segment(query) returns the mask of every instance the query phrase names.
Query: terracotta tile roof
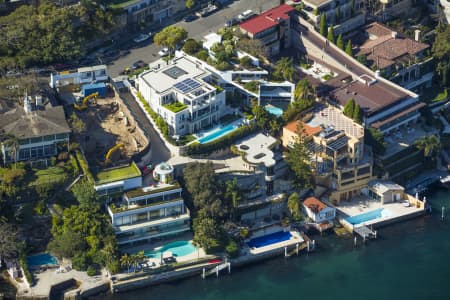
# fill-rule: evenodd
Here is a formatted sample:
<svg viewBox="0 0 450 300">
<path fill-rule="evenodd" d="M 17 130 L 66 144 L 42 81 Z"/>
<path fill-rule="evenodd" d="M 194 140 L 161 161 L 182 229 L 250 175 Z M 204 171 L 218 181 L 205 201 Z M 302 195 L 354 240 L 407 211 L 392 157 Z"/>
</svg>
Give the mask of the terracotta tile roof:
<svg viewBox="0 0 450 300">
<path fill-rule="evenodd" d="M 286 4 L 281 5 L 273 8 L 251 19 L 240 24 L 240 28 L 250 33 L 255 34 L 262 32 L 274 26 L 278 25 L 277 19 L 280 18 L 286 21 L 289 17 L 288 13 L 295 10 L 294 8 Z"/>
<path fill-rule="evenodd" d="M 304 200 L 303 205 L 307 207 L 312 211 L 315 213 L 317 213 L 327 207 L 325 204 L 316 198 L 314 197 L 310 197 Z"/>
<path fill-rule="evenodd" d="M 287 130 L 291 132 L 296 133 L 299 122 L 301 122 L 303 129 L 303 131 L 307 137 L 315 135 L 321 132 L 322 130 L 321 126 L 313 127 L 301 121 L 298 120 L 288 123 L 284 128 Z"/>
<path fill-rule="evenodd" d="M 373 64 L 378 66 L 379 69 L 383 69 L 395 63 L 395 60 L 403 56 L 414 56 L 418 53 L 430 47 L 429 45 L 422 43 L 416 41 L 398 34 L 395 38 L 391 35 L 394 31 L 378 23 L 372 23 L 366 27 L 366 32 L 376 36 L 376 38 L 368 40 L 360 47 L 360 51 L 356 55 L 361 55 L 363 54 L 368 55 L 368 59 L 373 61 Z"/>
</svg>

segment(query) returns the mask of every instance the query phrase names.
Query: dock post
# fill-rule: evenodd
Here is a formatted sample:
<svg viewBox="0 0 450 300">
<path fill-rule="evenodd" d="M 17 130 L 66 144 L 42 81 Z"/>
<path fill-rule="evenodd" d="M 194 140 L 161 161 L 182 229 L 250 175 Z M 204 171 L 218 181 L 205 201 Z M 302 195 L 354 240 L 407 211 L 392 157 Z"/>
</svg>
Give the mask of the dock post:
<svg viewBox="0 0 450 300">
<path fill-rule="evenodd" d="M 366 240 L 366 235 L 364 233 L 363 237 L 363 241 L 365 244 Z"/>
<path fill-rule="evenodd" d="M 231 264 L 232 263 L 228 262 L 228 273 L 231 274 Z"/>
<path fill-rule="evenodd" d="M 354 240 L 354 247 L 358 246 L 357 245 L 357 238 L 355 235 Z"/>
<path fill-rule="evenodd" d="M 287 257 L 287 246 L 285 246 L 284 248 L 285 252 L 284 250 L 284 256 Z"/>
<path fill-rule="evenodd" d="M 444 221 L 445 212 L 445 208 L 443 205 L 442 208 L 441 220 Z"/>
<path fill-rule="evenodd" d="M 218 279 L 219 275 L 219 267 L 217 264 L 216 269 L 216 276 Z"/>
<path fill-rule="evenodd" d="M 299 249 L 299 245 L 300 244 L 296 243 L 296 253 L 298 257 Z"/>
<path fill-rule="evenodd" d="M 202 277 L 204 280 L 206 276 L 205 277 L 206 273 L 205 268 L 203 268 Z"/>
<path fill-rule="evenodd" d="M 312 250 L 315 250 L 315 240 L 313 240 L 312 243 Z"/>
<path fill-rule="evenodd" d="M 374 231 L 374 236 L 376 240 L 377 237 L 377 231 Z"/>
<path fill-rule="evenodd" d="M 310 252 L 310 242 L 308 239 L 307 244 L 307 252 Z"/>
</svg>

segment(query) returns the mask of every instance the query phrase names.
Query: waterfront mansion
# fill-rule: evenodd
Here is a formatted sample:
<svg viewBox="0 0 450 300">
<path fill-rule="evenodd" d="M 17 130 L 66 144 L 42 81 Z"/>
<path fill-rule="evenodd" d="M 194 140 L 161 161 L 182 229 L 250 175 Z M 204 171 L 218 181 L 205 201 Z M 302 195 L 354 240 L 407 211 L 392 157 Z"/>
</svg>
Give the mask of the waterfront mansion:
<svg viewBox="0 0 450 300">
<path fill-rule="evenodd" d="M 193 133 L 218 122 L 223 115 L 227 113 L 225 107 L 225 92 L 220 88 L 213 85 L 211 73 L 199 63 L 192 59 L 186 56 L 180 56 L 168 61 L 162 59 L 150 65 L 150 69 L 139 76 L 138 81 L 138 88 L 144 99 L 157 114 L 162 117 L 169 127 L 171 135 L 183 135 Z"/>
<path fill-rule="evenodd" d="M 138 241 L 145 241 L 150 242 L 181 233 L 190 230 L 190 217 L 189 210 L 185 207 L 183 199 L 181 195 L 182 189 L 178 183 L 172 180 L 173 167 L 164 162 L 155 167 L 153 174 L 155 181 L 151 183 L 151 186 L 133 189 L 124 193 L 120 202 L 112 203 L 108 205 L 108 211 L 119 245 L 131 244 Z"/>
</svg>

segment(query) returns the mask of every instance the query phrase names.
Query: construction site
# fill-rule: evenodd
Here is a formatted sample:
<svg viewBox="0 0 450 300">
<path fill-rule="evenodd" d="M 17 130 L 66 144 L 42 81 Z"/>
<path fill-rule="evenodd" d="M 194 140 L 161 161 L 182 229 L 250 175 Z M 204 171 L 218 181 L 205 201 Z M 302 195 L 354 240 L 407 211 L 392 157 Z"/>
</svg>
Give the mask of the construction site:
<svg viewBox="0 0 450 300">
<path fill-rule="evenodd" d="M 83 149 L 90 166 L 107 167 L 123 163 L 128 161 L 136 154 L 142 151 L 148 146 L 149 142 L 147 138 L 132 116 L 127 106 L 110 85 L 105 84 L 103 89 L 97 90 L 91 86 L 89 88 L 72 85 L 60 88 L 59 93 L 66 103 L 69 119 L 75 132 L 75 140 Z M 74 125 L 77 121 L 74 122 L 71 116 L 74 112 L 80 121 L 78 125 Z"/>
</svg>

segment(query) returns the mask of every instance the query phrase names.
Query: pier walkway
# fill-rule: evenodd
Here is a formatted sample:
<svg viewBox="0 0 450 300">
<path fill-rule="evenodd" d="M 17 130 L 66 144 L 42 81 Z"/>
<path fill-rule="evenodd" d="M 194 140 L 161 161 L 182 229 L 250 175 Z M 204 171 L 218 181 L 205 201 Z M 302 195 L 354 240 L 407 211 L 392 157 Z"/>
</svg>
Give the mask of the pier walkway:
<svg viewBox="0 0 450 300">
<path fill-rule="evenodd" d="M 353 231 L 362 237 L 364 240 L 368 238 L 376 238 L 377 233 L 373 230 L 368 227 L 363 225 L 363 226 L 354 227 Z"/>
</svg>

